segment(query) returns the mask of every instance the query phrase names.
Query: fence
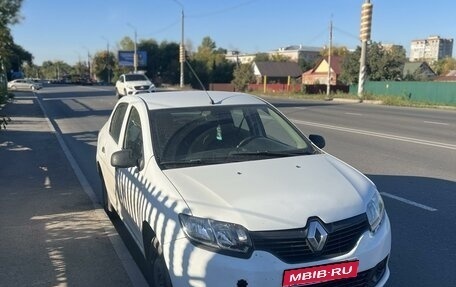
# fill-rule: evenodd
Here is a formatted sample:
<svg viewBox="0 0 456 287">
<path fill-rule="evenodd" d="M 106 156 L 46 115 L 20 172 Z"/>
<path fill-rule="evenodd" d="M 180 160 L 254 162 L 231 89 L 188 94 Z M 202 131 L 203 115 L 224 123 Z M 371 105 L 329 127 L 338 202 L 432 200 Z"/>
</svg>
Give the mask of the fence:
<svg viewBox="0 0 456 287">
<path fill-rule="evenodd" d="M 267 84 L 266 86 L 263 84 L 248 84 L 248 91 L 264 92 L 266 88 L 266 93 L 291 92 L 295 93 L 318 94 L 326 94 L 327 85 L 312 85 L 290 84 L 291 85 L 283 84 Z M 236 91 L 234 85 L 227 83 L 212 83 L 208 86 L 210 90 L 225 91 Z M 339 85 L 331 85 L 331 93 L 339 93 L 337 92 L 345 93 L 349 93 L 349 86 Z"/>
<path fill-rule="evenodd" d="M 440 104 L 456 104 L 456 82 L 410 82 L 412 81 L 400 82 L 389 81 L 375 82 L 371 81 L 365 83 L 364 90 L 365 93 L 372 94 L 378 96 L 393 96 L 400 97 L 416 101 Z M 350 85 L 350 93 L 357 95 L 358 85 Z"/>
</svg>

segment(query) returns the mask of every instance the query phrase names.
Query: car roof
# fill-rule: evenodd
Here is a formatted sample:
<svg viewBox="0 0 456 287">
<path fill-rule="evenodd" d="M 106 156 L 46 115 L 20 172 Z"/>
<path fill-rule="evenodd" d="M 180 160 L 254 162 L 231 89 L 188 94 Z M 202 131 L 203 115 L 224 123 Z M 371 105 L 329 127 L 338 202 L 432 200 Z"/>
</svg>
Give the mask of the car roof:
<svg viewBox="0 0 456 287">
<path fill-rule="evenodd" d="M 149 110 L 169 108 L 197 107 L 198 106 L 225 105 L 250 105 L 265 104 L 265 101 L 255 96 L 245 93 L 214 91 L 170 91 L 168 92 L 159 92 L 139 94 L 135 96 L 142 99 L 146 104 Z"/>
</svg>

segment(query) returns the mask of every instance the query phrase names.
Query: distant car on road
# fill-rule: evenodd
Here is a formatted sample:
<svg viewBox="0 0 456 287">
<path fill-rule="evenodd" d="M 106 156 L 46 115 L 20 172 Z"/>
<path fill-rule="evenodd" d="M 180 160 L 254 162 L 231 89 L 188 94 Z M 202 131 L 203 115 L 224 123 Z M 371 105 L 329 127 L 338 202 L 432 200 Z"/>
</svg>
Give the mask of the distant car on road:
<svg viewBox="0 0 456 287">
<path fill-rule="evenodd" d="M 132 73 L 128 74 L 122 74 L 119 78 L 116 83 L 116 96 L 119 98 L 129 95 L 135 95 L 141 93 L 149 93 L 155 91 L 155 86 L 146 75 L 137 73 Z"/>
<path fill-rule="evenodd" d="M 391 245 L 391 227 L 382 199 L 376 187 L 369 179 L 349 165 L 321 150 L 325 144 L 323 137 L 314 134 L 307 137 L 276 108 L 262 99 L 244 93 L 193 91 L 140 94 L 121 98 L 98 136 L 96 160 L 102 184 L 103 206 L 109 215 L 119 215 L 145 257 L 147 264 L 146 274 L 152 286 L 236 287 L 255 286 L 267 287 L 316 286 L 348 286 L 379 287 L 384 286 L 390 274 L 388 264 Z"/>
<path fill-rule="evenodd" d="M 41 83 L 33 81 L 34 80 L 24 79 L 16 79 L 16 80 L 9 81 L 7 85 L 8 89 L 13 90 L 32 90 L 32 91 L 41 89 L 43 87 Z"/>
</svg>

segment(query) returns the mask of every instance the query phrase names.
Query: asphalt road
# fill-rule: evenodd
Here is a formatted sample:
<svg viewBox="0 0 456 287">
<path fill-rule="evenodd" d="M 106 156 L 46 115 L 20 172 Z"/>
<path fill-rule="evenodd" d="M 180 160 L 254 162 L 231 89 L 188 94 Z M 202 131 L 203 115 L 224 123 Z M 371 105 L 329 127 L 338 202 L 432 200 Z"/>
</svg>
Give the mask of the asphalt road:
<svg viewBox="0 0 456 287">
<path fill-rule="evenodd" d="M 454 269 L 456 265 L 456 218 L 454 210 L 456 206 L 456 110 L 444 110 L 389 107 L 366 104 L 313 101 L 301 101 L 268 99 L 285 114 L 306 134 L 319 134 L 324 136 L 327 142 L 325 150 L 350 164 L 364 173 L 376 183 L 384 198 L 388 214 L 392 223 L 393 243 L 390 261 L 391 276 L 388 286 L 456 286 L 456 273 Z M 100 184 L 95 167 L 95 156 L 97 136 L 98 131 L 107 119 L 117 100 L 112 87 L 78 86 L 50 86 L 40 90 L 37 94 L 52 124 L 61 136 L 83 174 L 82 183 L 83 187 L 91 189 L 99 196 Z M 122 235 L 141 269 L 143 264 L 127 236 Z M 120 224 L 113 222 L 120 233 L 125 233 Z"/>
</svg>

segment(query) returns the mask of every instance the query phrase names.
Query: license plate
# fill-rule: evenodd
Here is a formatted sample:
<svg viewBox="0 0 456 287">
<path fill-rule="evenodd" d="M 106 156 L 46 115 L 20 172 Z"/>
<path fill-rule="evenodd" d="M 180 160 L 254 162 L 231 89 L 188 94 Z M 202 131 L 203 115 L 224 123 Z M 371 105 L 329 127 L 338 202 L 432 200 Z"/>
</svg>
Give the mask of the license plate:
<svg viewBox="0 0 456 287">
<path fill-rule="evenodd" d="M 285 270 L 283 276 L 282 287 L 301 286 L 305 285 L 312 284 L 341 279 L 348 278 L 356 277 L 358 272 L 359 261 L 351 261 L 347 262 L 311 267 L 289 270 Z"/>
</svg>

